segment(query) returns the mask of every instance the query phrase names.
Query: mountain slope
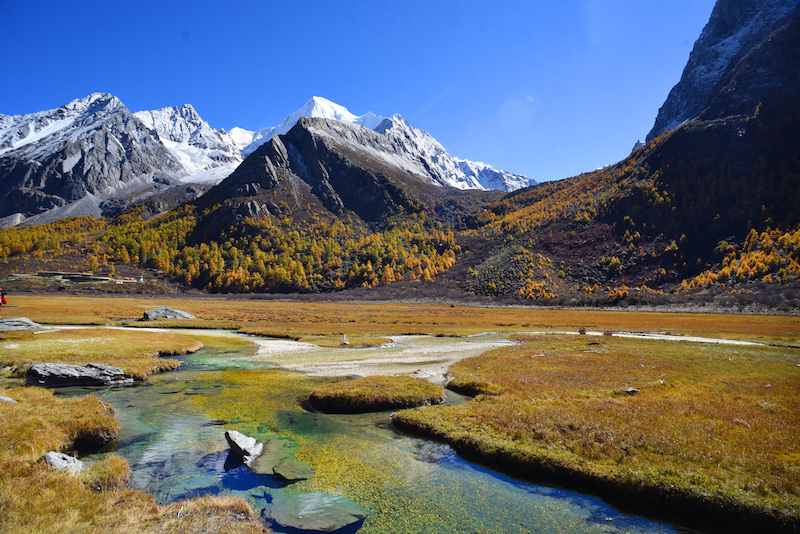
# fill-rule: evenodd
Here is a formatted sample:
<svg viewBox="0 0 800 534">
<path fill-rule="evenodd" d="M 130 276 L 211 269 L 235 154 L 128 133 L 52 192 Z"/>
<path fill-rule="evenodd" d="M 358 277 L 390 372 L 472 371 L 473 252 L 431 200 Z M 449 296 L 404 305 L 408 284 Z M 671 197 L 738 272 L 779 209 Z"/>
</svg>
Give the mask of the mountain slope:
<svg viewBox="0 0 800 534">
<path fill-rule="evenodd" d="M 213 129 L 196 111 L 189 103 L 180 108 L 172 107 L 157 110 L 136 112 L 136 117 L 157 134 L 159 139 L 181 164 L 189 175 L 181 180 L 187 182 L 219 181 L 230 173 L 243 159 L 242 151 L 250 142 L 254 133 L 237 127 L 229 131 Z"/>
<path fill-rule="evenodd" d="M 384 118 L 369 112 L 361 116 L 357 116 L 351 113 L 345 108 L 326 99 L 314 96 L 305 105 L 284 119 L 280 125 L 259 130 L 253 135 L 252 142 L 242 150 L 245 156 L 250 154 L 273 137 L 287 133 L 302 118 L 317 118 L 330 119 L 353 124 L 357 124 L 373 130 Z"/>
<path fill-rule="evenodd" d="M 301 212 L 311 207 L 312 212 L 324 211 L 335 217 L 351 212 L 366 221 L 377 221 L 399 209 L 413 209 L 422 198 L 432 198 L 439 188 L 437 182 L 416 162 L 403 157 L 403 147 L 386 143 L 386 136 L 358 125 L 331 119 L 301 117 L 289 132 L 273 137 L 254 152 L 227 178 L 196 202 L 200 209 L 222 203 L 226 211 L 240 217 L 266 215 L 291 215 L 303 219 Z"/>
<path fill-rule="evenodd" d="M 696 116 L 710 105 L 711 101 L 720 91 L 730 68 L 740 60 L 771 33 L 784 24 L 792 11 L 797 9 L 797 0 L 721 0 L 714 7 L 710 19 L 694 46 L 680 80 L 673 88 L 659 111 L 654 126 L 647 137 L 648 141 L 683 122 Z"/>
<path fill-rule="evenodd" d="M 83 201 L 81 206 L 71 206 L 80 214 L 101 215 L 100 204 L 106 199 L 123 197 L 134 198 L 168 186 L 185 173 L 179 162 L 152 135 L 150 130 L 114 96 L 103 93 L 95 93 L 56 109 L 25 115 L 0 117 L 0 180 L 6 193 L 0 201 L 0 218 L 18 214 L 18 218 L 30 217 L 54 209 L 52 220 L 61 216 L 57 208 L 66 207 L 77 201 Z"/>
<path fill-rule="evenodd" d="M 481 294 L 540 299 L 588 299 L 599 302 L 641 299 L 658 291 L 673 291 L 681 287 L 701 284 L 706 292 L 755 291 L 753 284 L 789 283 L 800 278 L 800 245 L 793 236 L 800 232 L 800 205 L 796 201 L 800 183 L 800 142 L 796 133 L 800 124 L 800 82 L 796 65 L 800 64 L 800 7 L 764 23 L 774 29 L 746 50 L 740 50 L 717 81 L 717 90 L 695 117 L 656 138 L 621 162 L 603 170 L 509 194 L 501 201 L 485 206 L 479 220 L 484 229 L 506 236 L 506 243 L 473 269 L 464 287 Z M 743 28 L 729 28 L 735 35 L 760 23 L 761 11 L 739 22 Z M 704 46 L 716 50 L 727 38 L 725 34 L 694 49 L 699 56 L 705 54 Z M 737 254 L 760 254 L 756 260 L 737 259 Z M 711 271 L 698 282 L 695 275 Z"/>
<path fill-rule="evenodd" d="M 537 183 L 525 177 L 496 169 L 487 164 L 454 158 L 427 132 L 414 127 L 398 113 L 390 118 L 384 118 L 369 112 L 361 116 L 356 116 L 343 107 L 321 97 L 313 97 L 299 110 L 288 117 L 278 126 L 260 130 L 255 133 L 252 143 L 243 150 L 247 156 L 274 136 L 287 133 L 302 118 L 317 118 L 334 120 L 349 124 L 358 125 L 385 135 L 389 144 L 403 147 L 407 164 L 414 168 L 423 167 L 421 174 L 431 176 L 441 185 L 464 189 L 475 189 L 511 191 Z"/>
</svg>

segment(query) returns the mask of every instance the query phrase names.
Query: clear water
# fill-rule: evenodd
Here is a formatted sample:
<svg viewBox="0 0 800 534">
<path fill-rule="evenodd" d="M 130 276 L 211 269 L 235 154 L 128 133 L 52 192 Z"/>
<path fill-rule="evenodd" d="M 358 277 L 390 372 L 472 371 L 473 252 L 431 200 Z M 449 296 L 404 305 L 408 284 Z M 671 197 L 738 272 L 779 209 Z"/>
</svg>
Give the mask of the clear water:
<svg viewBox="0 0 800 534">
<path fill-rule="evenodd" d="M 257 352 L 252 348 L 232 353 L 212 346 L 186 359 L 180 370 L 151 377 L 148 386 L 92 391 L 115 407 L 123 428 L 117 453 L 127 458 L 132 466 L 132 486 L 151 492 L 163 503 L 202 494 L 237 494 L 247 499 L 257 514 L 261 514 L 278 491 L 319 491 L 347 497 L 370 512 L 366 520 L 345 532 L 378 533 L 649 533 L 686 532 L 672 526 L 621 513 L 599 499 L 556 488 L 521 482 L 462 460 L 444 445 L 405 436 L 393 431 L 386 413 L 363 415 L 323 415 L 304 410 L 300 402 L 313 388 L 330 379 L 279 369 L 320 360 L 319 350 L 308 356 Z M 314 467 L 312 479 L 289 484 L 273 475 L 260 475 L 230 459 L 223 432 L 234 428 L 259 439 L 286 439 L 297 445 L 297 459 Z M 379 351 L 406 350 L 419 340 L 408 339 L 387 349 L 372 349 L 358 357 L 369 360 L 382 357 Z M 464 402 L 453 394 L 448 401 Z M 389 357 L 385 365 L 398 365 Z M 437 337 L 440 348 L 446 342 Z M 428 362 L 432 369 L 440 364 Z M 461 347 L 469 352 L 476 347 Z"/>
</svg>

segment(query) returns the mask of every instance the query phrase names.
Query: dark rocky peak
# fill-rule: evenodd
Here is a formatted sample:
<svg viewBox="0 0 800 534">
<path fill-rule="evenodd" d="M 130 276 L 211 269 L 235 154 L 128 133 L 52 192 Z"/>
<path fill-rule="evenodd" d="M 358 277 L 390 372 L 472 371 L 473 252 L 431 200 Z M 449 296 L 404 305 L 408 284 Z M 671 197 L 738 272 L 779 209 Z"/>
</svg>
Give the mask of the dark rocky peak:
<svg viewBox="0 0 800 534">
<path fill-rule="evenodd" d="M 208 207 L 221 202 L 236 216 L 253 216 L 261 214 L 286 215 L 301 207 L 313 204 L 335 217 L 350 212 L 367 221 L 376 221 L 398 209 L 415 209 L 421 196 L 425 196 L 433 186 L 426 182 L 425 177 L 406 167 L 387 144 L 385 136 L 363 127 L 336 120 L 304 117 L 286 134 L 273 137 L 249 156 L 230 176 L 197 201 L 199 207 Z"/>
<path fill-rule="evenodd" d="M 798 0 L 719 0 L 713 9 L 710 19 L 694 46 L 680 81 L 675 85 L 658 113 L 654 126 L 647 137 L 648 141 L 683 122 L 699 115 L 726 84 L 726 77 L 747 54 L 778 29 L 786 24 L 790 18 L 798 16 Z"/>
</svg>

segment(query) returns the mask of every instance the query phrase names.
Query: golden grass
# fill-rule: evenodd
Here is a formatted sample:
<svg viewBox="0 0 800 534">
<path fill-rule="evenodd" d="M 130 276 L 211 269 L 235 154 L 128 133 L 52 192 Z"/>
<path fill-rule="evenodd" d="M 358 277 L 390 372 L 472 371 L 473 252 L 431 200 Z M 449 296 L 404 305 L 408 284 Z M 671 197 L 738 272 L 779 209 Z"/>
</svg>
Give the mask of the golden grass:
<svg viewBox="0 0 800 534">
<path fill-rule="evenodd" d="M 164 326 L 186 328 L 220 328 L 239 329 L 243 332 L 299 339 L 309 336 L 385 336 L 397 334 L 468 335 L 489 331 L 506 332 L 549 330 L 577 330 L 582 327 L 593 330 L 664 332 L 703 335 L 794 344 L 800 346 L 800 316 L 737 315 L 538 308 L 489 308 L 411 303 L 311 303 L 216 299 L 124 298 L 14 295 L 4 312 L 10 317 L 23 316 L 44 324 L 105 324 L 139 319 L 144 311 L 162 304 L 195 314 L 196 320 L 163 320 L 147 322 L 134 321 L 130 326 Z"/>
<path fill-rule="evenodd" d="M 0 390 L 0 394 L 15 399 L 17 403 L 0 402 L 0 524 L 4 533 L 15 534 L 46 532 L 94 533 L 175 532 L 258 533 L 267 531 L 253 518 L 251 510 L 245 501 L 236 498 L 216 497 L 179 502 L 166 507 L 158 506 L 152 497 L 139 491 L 123 489 L 131 473 L 127 461 L 114 455 L 92 466 L 79 476 L 54 471 L 38 460 L 45 453 L 51 450 L 70 452 L 77 442 L 91 434 L 96 436 L 95 446 L 119 431 L 119 423 L 113 416 L 113 408 L 102 404 L 95 396 L 65 399 L 54 397 L 48 389 L 20 387 Z"/>
<path fill-rule="evenodd" d="M 324 412 L 349 413 L 357 413 L 405 408 L 444 403 L 444 396 L 442 387 L 427 381 L 406 376 L 370 376 L 361 378 L 326 384 L 312 392 L 310 398 L 313 407 Z"/>
<path fill-rule="evenodd" d="M 180 361 L 158 358 L 162 356 L 192 353 L 204 346 L 196 340 L 175 333 L 134 331 L 100 328 L 86 328 L 84 329 L 51 331 L 34 334 L 30 333 L 11 333 L 0 336 L 0 363 L 12 367 L 17 375 L 23 374 L 31 365 L 44 362 L 83 365 L 90 363 L 104 363 L 122 368 L 126 375 L 142 380 L 151 374 L 174 369 L 180 366 Z"/>
<path fill-rule="evenodd" d="M 400 413 L 395 418 L 397 425 L 435 436 L 491 462 L 506 463 L 532 476 L 558 472 L 567 479 L 603 481 L 612 486 L 673 492 L 729 509 L 739 508 L 774 517 L 779 521 L 800 522 L 800 371 L 797 353 L 770 348 L 721 346 L 573 336 L 543 337 L 456 363 L 451 370 L 455 387 L 483 394 L 463 406 L 423 408 Z"/>
</svg>

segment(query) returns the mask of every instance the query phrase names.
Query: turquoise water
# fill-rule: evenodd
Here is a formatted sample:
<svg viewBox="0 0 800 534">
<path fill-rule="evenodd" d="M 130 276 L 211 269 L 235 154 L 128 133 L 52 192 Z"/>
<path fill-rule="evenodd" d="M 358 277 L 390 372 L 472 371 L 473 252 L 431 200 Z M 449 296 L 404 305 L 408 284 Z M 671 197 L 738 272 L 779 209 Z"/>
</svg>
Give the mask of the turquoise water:
<svg viewBox="0 0 800 534">
<path fill-rule="evenodd" d="M 366 519 L 338 532 L 381 533 L 661 533 L 688 531 L 619 512 L 602 500 L 557 488 L 521 482 L 460 459 L 447 446 L 398 434 L 390 425 L 389 414 L 351 415 L 323 415 L 304 410 L 301 396 L 326 379 L 275 369 L 275 360 L 257 358 L 254 348 L 226 354 L 212 346 L 186 359 L 180 370 L 152 377 L 146 386 L 92 391 L 115 407 L 123 428 L 117 452 L 128 459 L 132 468 L 132 486 L 151 492 L 162 503 L 203 494 L 237 494 L 247 499 L 256 513 L 267 519 L 271 501 L 281 494 L 301 492 L 319 492 L 349 498 L 369 513 Z M 315 471 L 310 480 L 290 483 L 274 475 L 259 475 L 229 457 L 224 435 L 226 429 L 237 429 L 261 439 L 282 439 L 297 448 L 297 459 L 309 463 Z M 270 524 L 276 532 L 301 532 Z M 464 402 L 453 394 L 448 401 Z"/>
</svg>

